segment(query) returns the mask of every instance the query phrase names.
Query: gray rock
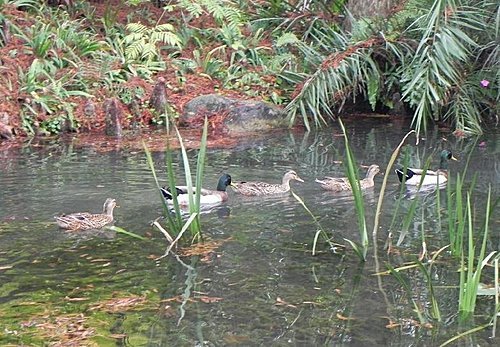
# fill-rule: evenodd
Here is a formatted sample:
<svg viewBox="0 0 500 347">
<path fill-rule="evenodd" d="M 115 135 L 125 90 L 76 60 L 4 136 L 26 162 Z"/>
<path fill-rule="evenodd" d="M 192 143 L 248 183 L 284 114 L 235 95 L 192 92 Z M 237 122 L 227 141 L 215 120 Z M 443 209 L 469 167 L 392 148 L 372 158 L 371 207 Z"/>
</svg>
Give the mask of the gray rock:
<svg viewBox="0 0 500 347">
<path fill-rule="evenodd" d="M 214 94 L 199 96 L 186 103 L 180 122 L 189 124 L 193 120 L 199 117 L 207 116 L 209 118 L 215 115 L 225 114 L 224 121 L 224 125 L 229 132 L 247 132 L 267 130 L 287 127 L 288 123 L 286 119 L 286 113 L 280 108 L 264 102 L 258 101 L 246 101 L 234 99 Z"/>
</svg>

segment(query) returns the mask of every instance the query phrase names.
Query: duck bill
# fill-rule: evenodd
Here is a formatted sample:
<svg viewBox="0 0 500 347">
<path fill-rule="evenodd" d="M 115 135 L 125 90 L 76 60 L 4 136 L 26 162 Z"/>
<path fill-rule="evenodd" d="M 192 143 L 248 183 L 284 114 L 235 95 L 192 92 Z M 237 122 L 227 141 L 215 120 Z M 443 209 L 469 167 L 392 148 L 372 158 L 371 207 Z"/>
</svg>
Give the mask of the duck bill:
<svg viewBox="0 0 500 347">
<path fill-rule="evenodd" d="M 458 159 L 452 155 L 451 160 L 458 161 Z"/>
<path fill-rule="evenodd" d="M 304 180 L 297 176 L 295 179 L 296 180 L 300 182 L 304 182 Z"/>
</svg>

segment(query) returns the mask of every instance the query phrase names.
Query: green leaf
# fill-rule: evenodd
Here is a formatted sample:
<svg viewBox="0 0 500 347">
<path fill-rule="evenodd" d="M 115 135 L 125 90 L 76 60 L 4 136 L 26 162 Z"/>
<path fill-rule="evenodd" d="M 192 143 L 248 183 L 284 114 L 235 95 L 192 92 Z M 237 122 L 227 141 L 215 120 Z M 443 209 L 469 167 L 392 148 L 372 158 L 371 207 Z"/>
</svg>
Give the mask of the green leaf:
<svg viewBox="0 0 500 347">
<path fill-rule="evenodd" d="M 372 108 L 372 110 L 375 110 L 379 92 L 379 79 L 372 75 L 371 75 L 368 80 L 367 86 L 368 90 L 367 89 L 369 102 Z"/>
</svg>

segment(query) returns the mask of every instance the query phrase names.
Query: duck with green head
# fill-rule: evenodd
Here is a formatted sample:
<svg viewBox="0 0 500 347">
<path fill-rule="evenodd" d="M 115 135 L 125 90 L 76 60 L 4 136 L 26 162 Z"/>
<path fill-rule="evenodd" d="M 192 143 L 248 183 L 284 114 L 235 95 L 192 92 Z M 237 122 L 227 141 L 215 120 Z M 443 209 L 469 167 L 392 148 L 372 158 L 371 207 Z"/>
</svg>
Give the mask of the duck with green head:
<svg viewBox="0 0 500 347">
<path fill-rule="evenodd" d="M 407 168 L 405 172 L 404 168 L 395 170 L 400 182 L 404 182 L 406 185 L 413 186 L 425 186 L 440 185 L 448 181 L 448 164 L 449 160 L 457 160 L 452 154 L 452 152 L 448 150 L 443 150 L 440 155 L 440 164 L 438 170 L 434 171 L 428 170 L 424 172 L 424 170 L 415 168 Z"/>
<path fill-rule="evenodd" d="M 220 176 L 216 190 L 212 190 L 201 188 L 200 191 L 200 205 L 208 205 L 220 203 L 228 199 L 228 195 L 226 190 L 227 186 L 232 185 L 231 176 L 228 174 L 224 174 Z M 188 186 L 176 186 L 176 193 L 178 204 L 183 207 L 189 206 L 189 201 Z M 162 187 L 161 190 L 163 196 L 168 203 L 173 203 L 173 195 L 171 191 L 170 187 Z M 193 193 L 194 195 L 196 191 L 196 187 L 192 187 Z"/>
</svg>

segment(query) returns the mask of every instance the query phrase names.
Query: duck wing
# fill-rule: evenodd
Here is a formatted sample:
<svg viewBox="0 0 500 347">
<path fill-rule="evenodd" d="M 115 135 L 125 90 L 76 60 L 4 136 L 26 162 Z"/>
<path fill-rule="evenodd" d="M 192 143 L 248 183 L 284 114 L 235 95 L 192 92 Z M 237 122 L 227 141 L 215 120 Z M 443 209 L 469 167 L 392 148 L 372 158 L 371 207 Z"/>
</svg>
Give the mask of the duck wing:
<svg viewBox="0 0 500 347">
<path fill-rule="evenodd" d="M 409 168 L 406 170 L 413 172 L 414 175 L 420 175 L 420 176 L 425 174 L 426 175 L 433 176 L 437 176 L 439 172 L 431 170 L 426 170 L 413 168 Z"/>
<path fill-rule="evenodd" d="M 233 183 L 232 188 L 233 186 L 234 191 L 241 194 L 251 196 L 256 196 L 273 194 L 286 192 L 287 190 L 280 184 L 272 184 L 264 182 L 254 182 L 250 181 L 246 182 Z"/>
</svg>

